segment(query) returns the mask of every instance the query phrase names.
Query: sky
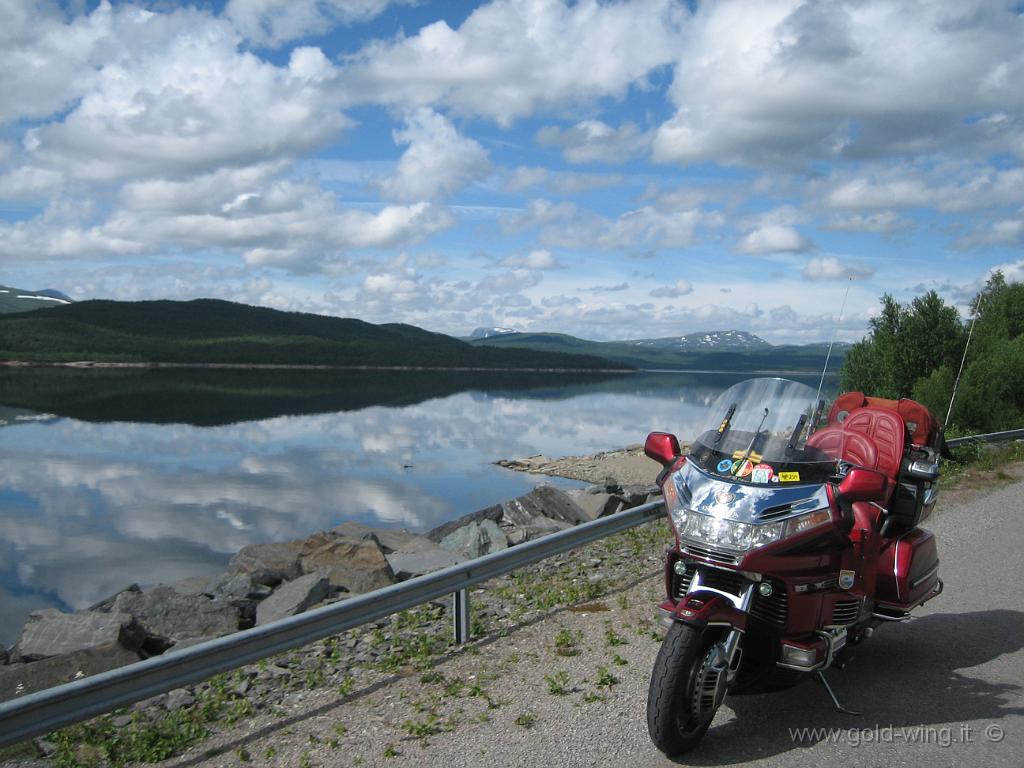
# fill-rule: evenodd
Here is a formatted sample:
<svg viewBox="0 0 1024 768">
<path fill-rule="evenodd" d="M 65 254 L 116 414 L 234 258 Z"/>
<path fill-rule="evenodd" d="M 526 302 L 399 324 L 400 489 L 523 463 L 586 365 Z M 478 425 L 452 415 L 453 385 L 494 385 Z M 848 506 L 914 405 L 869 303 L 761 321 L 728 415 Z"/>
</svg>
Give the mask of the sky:
<svg viewBox="0 0 1024 768">
<path fill-rule="evenodd" d="M 190 4 L 0 0 L 0 283 L 26 289 L 56 288 L 79 300 L 211 297 L 282 309 L 415 325 L 459 336 L 481 326 L 567 333 L 598 340 L 675 336 L 702 330 L 741 329 L 778 344 L 859 339 L 886 292 L 905 302 L 931 288 L 962 310 L 994 269 L 1024 281 L 1024 3 L 984 1 L 838 0 L 625 1 L 233 0 Z"/>
</svg>

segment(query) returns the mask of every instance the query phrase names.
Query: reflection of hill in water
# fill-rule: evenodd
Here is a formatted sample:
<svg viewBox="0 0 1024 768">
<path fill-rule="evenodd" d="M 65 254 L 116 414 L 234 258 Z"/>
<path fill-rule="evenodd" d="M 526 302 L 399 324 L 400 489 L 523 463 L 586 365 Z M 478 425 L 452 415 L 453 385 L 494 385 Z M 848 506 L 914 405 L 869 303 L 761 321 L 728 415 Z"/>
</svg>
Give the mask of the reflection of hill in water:
<svg viewBox="0 0 1024 768">
<path fill-rule="evenodd" d="M 304 370 L 171 370 L 33 368 L 0 370 L 0 405 L 26 412 L 55 414 L 91 422 L 185 423 L 200 426 L 213 426 L 290 415 L 354 411 L 374 406 L 406 406 L 472 389 L 512 397 L 568 397 L 587 388 L 604 392 L 604 383 L 631 376 L 627 374 L 599 374 L 508 372 L 359 371 L 355 372 Z"/>
<path fill-rule="evenodd" d="M 594 394 L 669 395 L 688 403 L 708 403 L 727 386 L 749 377 L 741 374 L 575 373 L 424 371 L 215 370 L 191 369 L 102 369 L 32 368 L 0 370 L 0 405 L 13 415 L 52 414 L 92 422 L 184 423 L 200 426 L 213 426 L 290 415 L 355 411 L 374 406 L 406 406 L 467 391 L 480 393 L 482 398 L 557 400 Z"/>
</svg>

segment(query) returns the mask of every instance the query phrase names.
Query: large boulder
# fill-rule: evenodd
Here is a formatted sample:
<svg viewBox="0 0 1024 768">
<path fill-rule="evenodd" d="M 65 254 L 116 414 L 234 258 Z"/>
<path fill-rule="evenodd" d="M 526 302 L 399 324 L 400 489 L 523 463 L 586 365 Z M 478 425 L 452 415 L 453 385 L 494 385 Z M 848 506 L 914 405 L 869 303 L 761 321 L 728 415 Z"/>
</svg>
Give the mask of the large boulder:
<svg viewBox="0 0 1024 768">
<path fill-rule="evenodd" d="M 139 661 L 139 654 L 124 648 L 119 642 L 47 658 L 28 664 L 16 664 L 0 667 L 0 702 L 65 683 Z"/>
<path fill-rule="evenodd" d="M 203 595 L 184 595 L 169 586 L 158 586 L 141 592 L 125 592 L 118 596 L 114 604 L 115 611 L 131 614 L 146 631 L 148 648 L 155 651 L 161 651 L 172 645 L 183 641 L 214 638 L 237 631 L 239 627 L 239 609 L 226 601 L 212 599 Z"/>
<path fill-rule="evenodd" d="M 488 520 L 497 524 L 501 522 L 504 512 L 502 505 L 498 504 L 468 514 L 443 524 L 429 531 L 424 535 L 433 542 L 439 542 L 452 533 L 468 524 Z"/>
<path fill-rule="evenodd" d="M 359 539 L 355 539 L 329 532 L 315 534 L 305 541 L 300 554 L 300 563 L 303 573 L 321 573 L 328 578 L 332 587 L 352 593 L 365 593 L 395 583 L 395 575 L 378 540 L 372 535 Z"/>
<path fill-rule="evenodd" d="M 572 527 L 569 523 L 540 516 L 536 516 L 526 523 L 506 530 L 506 536 L 510 545 L 515 545 Z"/>
<path fill-rule="evenodd" d="M 589 521 L 587 514 L 564 492 L 550 485 L 542 484 L 529 493 L 502 504 L 502 525 L 509 527 L 520 527 L 532 524 L 536 518 L 543 517 L 573 525 Z"/>
<path fill-rule="evenodd" d="M 85 611 L 76 613 L 65 613 L 55 609 L 49 608 L 32 612 L 22 629 L 15 650 L 15 661 L 33 661 L 98 647 L 119 646 L 130 651 L 136 651 L 141 645 L 145 635 L 130 613 L 124 612 L 114 612 L 106 613 Z"/>
<path fill-rule="evenodd" d="M 231 570 L 242 573 L 251 574 L 256 582 L 273 587 L 287 580 L 292 580 L 303 574 L 299 560 L 304 545 L 304 541 L 288 541 L 290 542 L 257 544 L 246 546 L 231 559 L 229 566 Z"/>
<path fill-rule="evenodd" d="M 622 504 L 622 499 L 607 492 L 604 486 L 597 485 L 582 489 L 575 489 L 566 491 L 566 495 L 580 508 L 589 520 L 594 520 L 617 512 Z"/>
<path fill-rule="evenodd" d="M 436 544 L 424 536 L 401 531 L 397 531 L 373 528 L 364 524 L 353 521 L 347 521 L 332 529 L 331 532 L 349 539 L 358 540 L 374 537 L 386 555 L 396 552 L 415 552 L 436 549 Z"/>
<path fill-rule="evenodd" d="M 257 610 L 256 624 L 261 625 L 300 613 L 326 598 L 331 592 L 330 580 L 324 575 L 319 573 L 311 573 L 283 584 L 277 588 L 273 594 L 258 605 Z"/>
<path fill-rule="evenodd" d="M 508 548 L 508 540 L 505 534 L 495 521 L 486 518 L 481 520 L 472 521 L 452 531 L 440 541 L 440 547 L 462 555 L 467 558 L 474 559 L 480 556 Z"/>
<path fill-rule="evenodd" d="M 434 545 L 431 549 L 412 552 L 397 552 L 386 555 L 387 560 L 398 580 L 404 580 L 460 563 L 464 562 L 466 558 L 459 554 Z"/>
</svg>

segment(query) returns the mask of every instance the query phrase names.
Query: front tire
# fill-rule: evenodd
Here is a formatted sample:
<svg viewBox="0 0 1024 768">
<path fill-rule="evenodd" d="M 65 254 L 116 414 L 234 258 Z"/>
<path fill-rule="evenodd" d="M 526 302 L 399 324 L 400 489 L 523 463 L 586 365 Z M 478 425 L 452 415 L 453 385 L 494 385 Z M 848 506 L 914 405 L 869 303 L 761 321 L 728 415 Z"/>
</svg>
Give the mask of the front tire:
<svg viewBox="0 0 1024 768">
<path fill-rule="evenodd" d="M 647 704 L 647 720 L 650 737 L 657 748 L 667 756 L 672 757 L 685 753 L 697 745 L 709 727 L 714 716 L 714 711 L 701 717 L 694 716 L 692 704 L 696 679 L 700 668 L 713 644 L 712 638 L 688 625 L 676 621 L 669 630 L 659 651 L 652 674 Z"/>
</svg>

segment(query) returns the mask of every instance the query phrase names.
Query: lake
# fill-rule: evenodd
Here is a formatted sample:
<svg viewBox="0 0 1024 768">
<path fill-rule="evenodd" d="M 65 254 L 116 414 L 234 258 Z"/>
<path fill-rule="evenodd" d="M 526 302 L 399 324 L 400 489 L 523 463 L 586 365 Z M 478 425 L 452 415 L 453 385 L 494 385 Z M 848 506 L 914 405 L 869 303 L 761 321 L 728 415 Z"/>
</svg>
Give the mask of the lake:
<svg viewBox="0 0 1024 768">
<path fill-rule="evenodd" d="M 749 375 L 659 373 L 591 374 L 182 370 L 5 369 L 0 374 L 0 641 L 9 647 L 30 611 L 46 606 L 80 610 L 133 583 L 144 585 L 221 572 L 235 552 L 247 544 L 301 538 L 349 519 L 380 527 L 425 531 L 455 517 L 528 492 L 538 481 L 579 488 L 583 484 L 522 474 L 492 465 L 497 459 L 592 453 L 642 442 L 650 430 L 667 430 L 690 438 L 704 421 L 706 407 L 720 391 Z"/>
</svg>

